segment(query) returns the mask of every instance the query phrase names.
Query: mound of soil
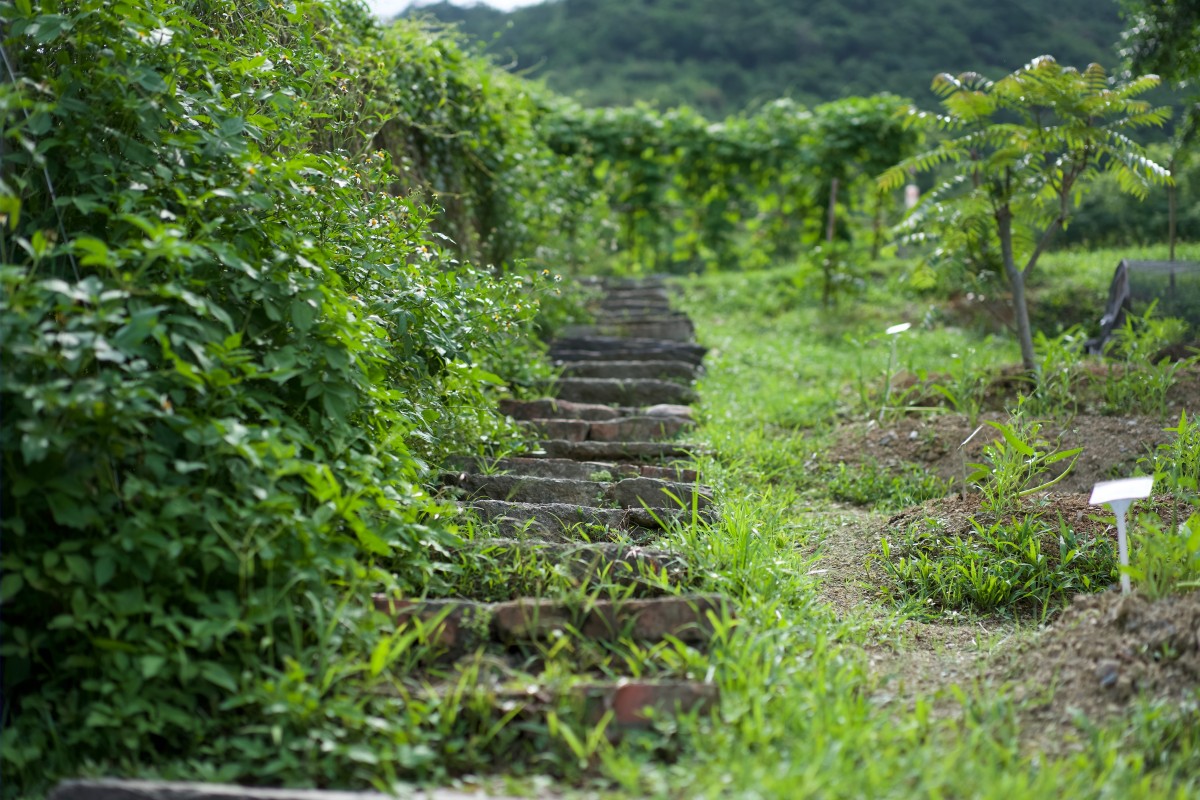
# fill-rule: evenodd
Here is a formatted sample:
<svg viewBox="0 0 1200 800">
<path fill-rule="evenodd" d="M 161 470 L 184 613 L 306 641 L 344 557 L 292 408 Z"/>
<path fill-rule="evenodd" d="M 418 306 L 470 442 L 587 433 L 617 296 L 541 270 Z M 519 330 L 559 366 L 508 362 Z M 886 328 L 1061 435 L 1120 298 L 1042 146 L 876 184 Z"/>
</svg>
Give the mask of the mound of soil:
<svg viewBox="0 0 1200 800">
<path fill-rule="evenodd" d="M 831 463 L 861 464 L 870 459 L 885 467 L 899 468 L 908 463 L 916 464 L 932 471 L 944 479 L 963 480 L 964 463 L 981 461 L 984 446 L 1001 435 L 994 427 L 985 424 L 968 445 L 961 446 L 974 430 L 966 416 L 958 414 L 934 414 L 920 417 L 905 417 L 878 424 L 873 421 L 841 426 L 827 456 Z M 1169 425 L 1156 418 L 1091 416 L 1080 415 L 1067 422 L 1044 421 L 1039 436 L 1063 449 L 1084 448 L 1071 473 L 1053 488 L 1066 492 L 1086 492 L 1097 482 L 1131 475 L 1138 460 L 1152 453 L 1156 446 L 1171 441 L 1174 435 L 1163 430 Z M 979 421 L 1007 421 L 1007 415 L 991 413 L 982 416 Z M 1070 462 L 1061 462 L 1056 469 L 1061 470 Z"/>
<path fill-rule="evenodd" d="M 1118 361 L 1095 360 L 1084 363 L 1074 381 L 1074 412 L 1092 415 L 1119 416 L 1113 413 L 1105 396 L 1105 385 L 1109 380 L 1139 371 L 1141 367 Z M 1015 407 L 1021 395 L 1029 396 L 1035 388 L 1028 373 L 1019 365 L 1008 365 L 987 376 L 979 400 L 981 410 L 999 413 Z M 903 405 L 927 408 L 953 408 L 947 398 L 934 387 L 939 385 L 953 387 L 956 382 L 954 376 L 944 373 L 917 374 L 901 372 L 894 376 L 892 383 L 893 397 L 904 397 Z M 1176 369 L 1173 382 L 1165 396 L 1165 416 L 1177 419 L 1180 410 L 1195 408 L 1195 399 L 1200 393 L 1200 364 L 1180 364 Z M 1189 344 L 1164 348 L 1149 359 L 1151 363 L 1182 360 L 1196 355 L 1200 350 Z M 881 385 L 874 387 L 876 403 L 882 399 L 882 389 Z"/>
<path fill-rule="evenodd" d="M 1028 712 L 1033 721 L 1051 724 L 1068 724 L 1079 711 L 1095 722 L 1117 713 L 1138 696 L 1173 702 L 1194 701 L 1200 685 L 1200 592 L 1170 597 L 1153 602 L 1136 593 L 1126 596 L 1112 591 L 1101 594 L 1076 596 L 1073 603 L 1053 625 L 1018 650 L 1007 667 L 994 677 L 1018 682 L 1017 691 L 1031 701 Z M 1038 703 L 1038 696 L 1052 686 L 1052 695 Z"/>
</svg>

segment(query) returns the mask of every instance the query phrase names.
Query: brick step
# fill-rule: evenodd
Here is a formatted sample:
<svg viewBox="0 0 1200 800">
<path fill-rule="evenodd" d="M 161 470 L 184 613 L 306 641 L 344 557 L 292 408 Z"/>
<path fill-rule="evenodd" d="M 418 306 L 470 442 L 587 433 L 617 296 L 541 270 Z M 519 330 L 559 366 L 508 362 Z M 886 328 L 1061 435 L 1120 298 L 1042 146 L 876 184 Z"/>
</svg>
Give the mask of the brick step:
<svg viewBox="0 0 1200 800">
<path fill-rule="evenodd" d="M 602 307 L 592 310 L 592 324 L 596 325 L 617 324 L 625 325 L 684 324 L 691 328 L 692 324 L 690 318 L 686 314 L 664 307 L 630 306 L 621 306 Z"/>
<path fill-rule="evenodd" d="M 567 504 L 524 503 L 496 500 L 478 499 L 459 504 L 463 510 L 472 512 L 484 522 L 494 526 L 499 536 L 525 540 L 541 540 L 569 543 L 628 540 L 644 544 L 660 535 L 664 527 L 676 521 L 685 522 L 691 519 L 691 509 L 602 508 Z M 707 523 L 718 517 L 711 507 L 698 512 Z"/>
<path fill-rule="evenodd" d="M 602 508 L 678 508 L 679 504 L 672 495 L 691 509 L 694 495 L 697 507 L 704 508 L 711 504 L 712 491 L 704 487 L 643 477 L 628 478 L 614 482 L 604 482 L 512 475 L 464 473 L 442 475 L 442 485 L 463 490 L 470 499 L 491 499 L 514 503 L 557 504 Z"/>
<path fill-rule="evenodd" d="M 567 459 L 511 457 L 493 460 L 471 457 L 451 459 L 447 466 L 449 470 L 460 472 L 527 475 L 525 476 L 578 480 L 609 481 L 639 476 L 686 483 L 696 483 L 699 474 L 692 468 L 655 465 L 645 465 L 595 461 L 578 461 Z"/>
<path fill-rule="evenodd" d="M 526 421 L 546 419 L 571 419 L 593 421 L 608 421 L 631 417 L 673 417 L 690 419 L 692 415 L 691 406 L 680 404 L 658 404 L 647 406 L 612 406 L 600 404 L 575 403 L 554 398 L 544 398 L 532 400 L 503 399 L 498 402 L 500 412 L 519 421 Z"/>
<path fill-rule="evenodd" d="M 657 276 L 644 276 L 632 278 L 609 276 L 597 277 L 585 277 L 577 280 L 582 284 L 596 288 L 607 293 L 631 292 L 640 293 L 651 291 L 666 291 L 666 283 L 664 278 Z"/>
<path fill-rule="evenodd" d="M 552 345 L 549 355 L 552 361 L 557 364 L 585 362 L 622 361 L 676 361 L 694 366 L 702 365 L 702 358 L 693 354 L 669 349 L 660 349 L 655 351 L 641 350 L 597 350 L 575 349 L 557 349 Z"/>
<path fill-rule="evenodd" d="M 429 629 L 429 639 L 456 653 L 468 652 L 488 643 L 515 645 L 543 641 L 561 632 L 572 630 L 589 642 L 616 642 L 624 639 L 642 642 L 656 642 L 672 636 L 688 644 L 703 644 L 711 637 L 713 630 L 710 613 L 719 619 L 734 615 L 732 605 L 723 597 L 715 595 L 691 595 L 611 601 L 607 600 L 526 598 L 500 603 L 480 603 L 457 598 L 413 600 L 393 598 L 377 593 L 373 598 L 376 609 L 390 616 L 397 625 L 418 621 Z"/>
<path fill-rule="evenodd" d="M 627 585 L 634 585 L 664 576 L 674 584 L 683 584 L 689 581 L 689 569 L 685 560 L 677 554 L 669 551 L 615 542 L 591 543 L 570 543 L 535 540 L 489 539 L 474 539 L 457 549 L 464 554 L 509 562 L 527 563 L 535 559 L 550 559 L 557 566 L 563 566 L 572 577 L 582 582 L 598 576 L 606 582 Z M 661 586 L 654 586 L 658 595 L 664 591 Z"/>
<path fill-rule="evenodd" d="M 646 316 L 657 314 L 681 315 L 681 313 L 673 309 L 668 301 L 658 298 L 608 297 L 590 306 L 591 311 L 598 315 L 613 314 L 626 314 Z"/>
<path fill-rule="evenodd" d="M 580 403 L 642 406 L 658 404 L 675 404 L 686 405 L 698 400 L 695 390 L 688 386 L 668 381 L 648 379 L 637 379 L 627 380 L 596 378 L 563 378 L 555 381 L 552 386 L 552 392 L 562 399 Z"/>
<path fill-rule="evenodd" d="M 519 423 L 535 431 L 544 438 L 577 442 L 588 441 L 649 441 L 674 438 L 695 425 L 692 420 L 680 417 L 648 416 L 620 418 L 612 420 L 591 422 L 584 420 L 562 419 L 534 419 Z"/>
<path fill-rule="evenodd" d="M 515 719 L 535 723 L 538 728 L 545 724 L 540 720 L 553 710 L 561 723 L 577 722 L 590 728 L 601 722 L 607 714 L 611 717 L 605 732 L 614 740 L 624 732 L 649 728 L 655 721 L 681 714 L 709 714 L 718 707 L 720 695 L 716 684 L 687 680 L 623 678 L 615 681 L 583 682 L 561 688 L 554 688 L 541 683 L 522 685 L 512 681 L 500 686 L 474 686 L 463 703 L 472 708 L 495 707 L 497 716 L 515 713 Z M 448 695 L 462 693 L 461 684 L 455 683 L 416 690 L 435 702 Z M 487 796 L 471 795 L 479 800 L 488 800 Z M 442 800 L 439 794 L 428 800 Z M 329 800 L 349 800 L 343 797 Z"/>
<path fill-rule="evenodd" d="M 569 337 L 590 336 L 596 335 L 635 338 L 647 338 L 683 342 L 695 341 L 695 329 L 689 318 L 660 321 L 653 320 L 601 321 L 590 324 L 567 325 L 564 329 L 564 335 Z"/>
<path fill-rule="evenodd" d="M 595 421 L 614 420 L 624 415 L 621 410 L 608 405 L 589 403 L 579 403 L 553 398 L 545 398 L 534 400 L 524 401 L 509 399 L 499 400 L 498 408 L 501 413 L 511 417 L 515 420 L 526 420 L 559 418 Z"/>
<path fill-rule="evenodd" d="M 694 343 L 671 341 L 654 338 L 637 338 L 595 335 L 586 336 L 559 336 L 550 345 L 551 356 L 557 350 L 579 350 L 597 352 L 619 351 L 649 353 L 667 352 L 684 354 L 695 359 L 698 364 L 707 352 L 707 348 Z"/>
<path fill-rule="evenodd" d="M 700 367 L 685 361 L 657 360 L 585 360 L 583 361 L 564 362 L 559 365 L 564 377 L 591 378 L 618 378 L 625 379 L 644 378 L 692 382 L 700 373 Z"/>
<path fill-rule="evenodd" d="M 706 449 L 683 442 L 603 442 L 595 441 L 573 442 L 562 440 L 549 440 L 541 443 L 542 453 L 545 457 L 589 461 L 612 461 L 635 462 L 655 461 L 676 458 L 690 458 L 698 454 L 706 453 Z"/>
</svg>

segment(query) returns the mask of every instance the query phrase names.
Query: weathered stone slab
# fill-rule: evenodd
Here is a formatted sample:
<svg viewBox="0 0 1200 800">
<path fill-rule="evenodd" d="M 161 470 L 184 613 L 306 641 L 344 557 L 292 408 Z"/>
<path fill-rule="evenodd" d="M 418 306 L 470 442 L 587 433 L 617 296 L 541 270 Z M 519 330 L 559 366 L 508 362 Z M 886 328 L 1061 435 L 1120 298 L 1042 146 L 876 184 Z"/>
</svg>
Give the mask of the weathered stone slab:
<svg viewBox="0 0 1200 800">
<path fill-rule="evenodd" d="M 693 416 L 692 408 L 690 406 L 677 404 L 659 404 L 647 407 L 640 410 L 641 415 L 652 417 L 671 417 L 682 418 L 691 420 Z M 628 416 L 626 413 L 621 416 Z"/>
<path fill-rule="evenodd" d="M 523 560 L 539 555 L 551 558 L 558 564 L 565 565 L 576 578 L 583 580 L 597 574 L 603 574 L 606 582 L 637 583 L 650 574 L 658 576 L 664 573 L 675 583 L 686 581 L 689 570 L 686 561 L 678 554 L 663 550 L 620 543 L 562 543 L 531 540 L 517 541 L 505 539 L 473 540 L 461 549 L 486 554 L 489 558 Z"/>
<path fill-rule="evenodd" d="M 697 400 L 697 395 L 691 387 L 667 381 L 647 379 L 621 380 L 613 379 L 564 378 L 555 382 L 554 389 L 559 397 L 576 402 L 641 406 L 666 403 L 675 404 L 688 404 Z"/>
<path fill-rule="evenodd" d="M 683 443 L 661 442 L 601 442 L 597 441 L 571 442 L 550 440 L 541 444 L 547 457 L 596 461 L 646 461 L 673 458 L 687 458 L 700 451 L 696 446 Z"/>
<path fill-rule="evenodd" d="M 693 468 L 651 465 L 642 465 L 637 468 L 641 476 L 663 480 L 684 483 L 696 483 L 699 479 L 699 473 Z"/>
<path fill-rule="evenodd" d="M 707 353 L 707 348 L 691 342 L 666 341 L 655 338 L 633 338 L 605 335 L 587 335 L 583 336 L 561 336 L 551 344 L 551 353 L 561 349 L 601 352 L 617 350 L 647 353 L 655 353 L 661 351 L 688 353 L 701 358 Z"/>
<path fill-rule="evenodd" d="M 551 398 L 523 401 L 507 399 L 501 400 L 498 405 L 500 412 L 519 421 L 557 418 L 592 421 L 597 420 L 605 420 L 617 418 L 621 414 L 615 409 L 604 405 L 577 403 Z"/>
<path fill-rule="evenodd" d="M 695 426 L 691 420 L 679 417 L 658 417 L 647 416 L 623 418 L 604 422 L 591 423 L 587 439 L 606 442 L 627 441 L 649 441 L 659 439 L 670 439 Z"/>
<path fill-rule="evenodd" d="M 465 509 L 475 513 L 480 519 L 495 526 L 500 536 L 523 537 L 557 541 L 578 542 L 582 540 L 593 541 L 643 533 L 642 539 L 649 538 L 649 529 L 661 527 L 652 519 L 635 519 L 627 510 L 562 504 L 543 504 L 517 503 L 494 500 L 477 500 L 463 505 Z"/>
<path fill-rule="evenodd" d="M 596 311 L 593 315 L 593 324 L 600 326 L 617 325 L 658 325 L 662 324 L 679 325 L 685 325 L 691 330 L 692 325 L 688 316 L 680 312 L 664 309 L 604 308 Z"/>
<path fill-rule="evenodd" d="M 587 440 L 590 436 L 591 422 L 575 419 L 534 419 L 521 422 L 522 426 L 533 429 L 540 437 L 545 438 L 579 442 Z"/>
<path fill-rule="evenodd" d="M 567 459 L 513 457 L 493 460 L 470 457 L 452 460 L 448 465 L 450 471 L 489 474 L 509 474 L 536 477 L 576 480 L 609 481 L 641 475 L 649 477 L 662 477 L 645 473 L 640 467 L 609 462 L 590 462 Z"/>
<path fill-rule="evenodd" d="M 675 361 L 695 367 L 701 365 L 703 357 L 684 351 L 676 351 L 666 348 L 653 351 L 639 350 L 618 350 L 596 351 L 569 349 L 552 349 L 549 354 L 556 364 L 588 362 L 652 360 L 659 361 Z"/>
<path fill-rule="evenodd" d="M 618 378 L 622 379 L 643 378 L 680 381 L 691 381 L 696 378 L 698 370 L 697 366 L 687 361 L 658 360 L 648 361 L 637 360 L 621 361 L 616 360 L 608 361 L 584 360 L 586 361 L 569 362 L 562 364 L 562 376 L 567 377 L 598 378 Z"/>
<path fill-rule="evenodd" d="M 684 319 L 655 321 L 643 320 L 620 320 L 600 321 L 590 324 L 565 326 L 564 334 L 569 337 L 597 336 L 595 335 L 635 338 L 648 338 L 682 342 L 692 342 L 696 336 L 691 320 Z"/>
<path fill-rule="evenodd" d="M 694 484 L 677 483 L 646 477 L 640 477 L 622 480 L 605 488 L 605 498 L 623 508 L 640 508 L 644 506 L 654 509 L 659 508 L 692 508 L 694 501 L 697 508 L 706 508 L 712 503 L 712 491 L 706 487 L 699 487 Z"/>
<path fill-rule="evenodd" d="M 512 475 L 489 475 L 469 473 L 445 474 L 442 479 L 443 485 L 456 487 L 463 490 L 468 498 L 483 498 L 516 503 L 561 504 L 590 507 L 603 505 L 602 500 L 610 484 L 591 481 Z"/>
<path fill-rule="evenodd" d="M 573 543 L 608 540 L 621 537 L 631 538 L 643 543 L 677 520 L 690 520 L 691 510 L 677 507 L 641 508 L 605 508 L 559 504 L 516 503 L 496 500 L 478 500 L 460 505 L 464 510 L 472 512 L 485 522 L 494 525 L 501 537 L 527 540 L 531 539 Z M 713 507 L 700 510 L 701 517 L 708 521 L 716 518 Z"/>
</svg>

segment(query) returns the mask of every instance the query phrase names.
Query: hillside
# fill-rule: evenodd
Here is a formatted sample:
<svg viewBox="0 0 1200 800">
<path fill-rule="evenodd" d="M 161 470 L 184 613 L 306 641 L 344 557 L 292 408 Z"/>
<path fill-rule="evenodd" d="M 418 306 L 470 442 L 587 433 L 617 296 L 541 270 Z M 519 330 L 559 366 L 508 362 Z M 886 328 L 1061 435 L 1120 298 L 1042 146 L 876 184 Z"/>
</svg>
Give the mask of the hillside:
<svg viewBox="0 0 1200 800">
<path fill-rule="evenodd" d="M 643 99 L 662 105 L 692 104 L 710 114 L 724 114 L 753 103 L 786 95 L 806 103 L 887 91 L 917 99 L 926 97 L 931 77 L 941 71 L 979 70 L 994 76 L 1010 71 L 1038 54 L 1049 53 L 1068 64 L 1102 63 L 1112 67 L 1121 27 L 1116 0 L 1065 0 L 1052 4 L 1031 0 L 983 0 L 970 6 L 957 0 L 914 0 L 900 4 L 877 0 L 821 0 L 800 4 L 777 0 L 744 0 L 733 14 L 730 3 L 712 0 L 559 0 L 504 13 L 484 5 L 462 8 L 443 2 L 425 6 L 409 13 L 431 15 L 482 40 L 499 61 L 546 80 L 551 88 L 578 96 L 589 105 L 620 105 Z"/>
</svg>

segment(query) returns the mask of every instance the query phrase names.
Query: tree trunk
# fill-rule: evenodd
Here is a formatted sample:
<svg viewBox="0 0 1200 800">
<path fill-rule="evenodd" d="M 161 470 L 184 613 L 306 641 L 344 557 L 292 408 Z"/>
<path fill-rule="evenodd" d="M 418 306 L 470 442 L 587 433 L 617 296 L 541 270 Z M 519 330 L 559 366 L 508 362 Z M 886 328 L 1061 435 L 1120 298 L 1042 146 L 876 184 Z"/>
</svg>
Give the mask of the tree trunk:
<svg viewBox="0 0 1200 800">
<path fill-rule="evenodd" d="M 1025 293 L 1025 274 L 1015 265 L 1012 240 L 1012 212 L 1005 206 L 996 216 L 1005 272 L 1012 292 L 1012 302 L 1024 370 L 1036 374 L 1038 370 L 1032 342 L 1032 334 Z"/>
<path fill-rule="evenodd" d="M 1175 262 L 1175 253 L 1177 222 L 1177 206 L 1176 187 L 1174 183 L 1175 171 L 1175 161 L 1172 157 L 1169 167 L 1169 172 L 1172 182 L 1167 185 L 1169 222 L 1168 227 L 1169 251 L 1169 261 Z"/>
<path fill-rule="evenodd" d="M 827 216 L 826 242 L 832 244 L 834 240 L 836 223 L 836 207 L 838 192 L 838 180 L 836 177 L 831 180 L 831 185 Z"/>
<path fill-rule="evenodd" d="M 879 257 L 882 245 L 882 223 L 884 199 L 884 192 L 881 190 L 877 192 L 876 203 L 873 225 L 873 237 L 871 257 L 871 261 L 876 261 Z"/>
<path fill-rule="evenodd" d="M 830 195 L 827 214 L 826 237 L 827 249 L 823 264 L 824 284 L 822 294 L 822 308 L 829 308 L 832 303 L 834 274 L 837 266 L 836 255 L 834 251 L 834 241 L 836 225 L 836 207 L 838 192 L 838 180 L 835 176 L 831 182 Z"/>
</svg>

